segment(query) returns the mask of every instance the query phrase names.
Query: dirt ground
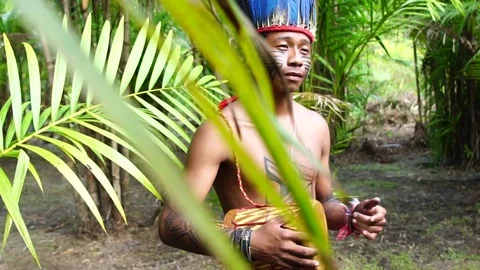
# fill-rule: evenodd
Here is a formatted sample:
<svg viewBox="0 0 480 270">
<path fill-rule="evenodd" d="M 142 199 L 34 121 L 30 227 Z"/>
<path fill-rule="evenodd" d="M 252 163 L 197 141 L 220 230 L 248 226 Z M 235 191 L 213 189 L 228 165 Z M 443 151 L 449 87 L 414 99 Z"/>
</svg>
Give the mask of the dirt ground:
<svg viewBox="0 0 480 270">
<path fill-rule="evenodd" d="M 343 187 L 350 193 L 362 198 L 377 196 L 382 198 L 382 203 L 388 211 L 388 224 L 383 233 L 375 242 L 351 237 L 341 242 L 335 242 L 333 231 L 331 240 L 335 258 L 341 269 L 480 269 L 480 173 L 473 171 L 467 172 L 453 168 L 439 168 L 434 165 L 431 153 L 427 150 L 411 147 L 409 141 L 392 139 L 374 142 L 381 154 L 389 157 L 387 162 L 361 147 L 354 147 L 334 159 L 334 168 Z M 34 159 L 43 181 L 45 192 L 44 196 L 31 177 L 27 178 L 21 201 L 21 209 L 40 259 L 43 269 L 75 270 L 100 269 L 223 269 L 214 259 L 180 251 L 163 245 L 157 236 L 155 225 L 143 227 L 137 225 L 146 223 L 161 204 L 137 183 L 132 181 L 130 198 L 131 202 L 127 212 L 129 222 L 128 233 L 120 235 L 102 235 L 95 237 L 80 233 L 71 188 L 55 169 L 40 160 Z M 39 269 L 14 228 L 0 260 L 0 269 Z M 5 216 L 5 210 L 2 204 L 0 222 L 2 232 Z M 12 164 L 2 163 L 2 168 L 13 172 Z M 213 198 L 209 203 L 216 206 Z"/>
</svg>

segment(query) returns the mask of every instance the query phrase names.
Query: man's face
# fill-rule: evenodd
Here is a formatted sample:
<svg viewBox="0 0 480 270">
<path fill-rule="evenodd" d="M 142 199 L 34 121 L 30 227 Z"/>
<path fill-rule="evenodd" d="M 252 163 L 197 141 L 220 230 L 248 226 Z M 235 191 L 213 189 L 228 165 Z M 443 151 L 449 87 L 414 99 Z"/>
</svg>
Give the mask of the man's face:
<svg viewBox="0 0 480 270">
<path fill-rule="evenodd" d="M 277 64 L 281 73 L 284 77 L 286 90 L 290 93 L 299 89 L 311 67 L 311 44 L 309 39 L 305 34 L 294 32 L 271 32 L 266 35 L 266 41 L 271 47 L 271 53 Z M 280 91 L 284 92 L 285 90 L 281 77 L 277 73 L 272 80 L 272 84 L 274 91 Z"/>
</svg>

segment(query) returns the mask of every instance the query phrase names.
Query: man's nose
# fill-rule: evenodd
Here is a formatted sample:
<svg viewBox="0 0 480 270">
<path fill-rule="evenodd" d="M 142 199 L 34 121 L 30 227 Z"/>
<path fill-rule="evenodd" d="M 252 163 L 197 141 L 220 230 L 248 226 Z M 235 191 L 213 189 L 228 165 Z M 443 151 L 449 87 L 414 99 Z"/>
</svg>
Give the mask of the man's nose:
<svg viewBox="0 0 480 270">
<path fill-rule="evenodd" d="M 289 53 L 288 61 L 288 65 L 291 66 L 302 66 L 303 64 L 302 57 L 300 53 L 297 49 L 294 49 L 292 48 Z"/>
</svg>

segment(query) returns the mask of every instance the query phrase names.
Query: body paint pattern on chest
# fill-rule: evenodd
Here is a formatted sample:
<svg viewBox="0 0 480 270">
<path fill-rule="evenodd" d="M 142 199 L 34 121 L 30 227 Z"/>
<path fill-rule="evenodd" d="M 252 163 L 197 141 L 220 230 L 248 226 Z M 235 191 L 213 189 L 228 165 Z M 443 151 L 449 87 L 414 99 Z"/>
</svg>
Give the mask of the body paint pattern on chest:
<svg viewBox="0 0 480 270">
<path fill-rule="evenodd" d="M 285 201 L 289 201 L 293 200 L 293 198 L 284 182 L 280 177 L 280 174 L 277 165 L 272 161 L 266 157 L 264 157 L 264 167 L 267 178 L 272 181 L 278 184 L 280 191 L 279 189 L 280 194 Z M 295 167 L 299 170 L 300 175 L 305 182 L 305 187 L 310 193 L 313 197 L 314 192 L 313 188 L 313 184 L 318 175 L 318 171 L 313 168 L 304 166 L 300 164 L 294 163 Z M 267 200 L 268 203 L 268 197 Z"/>
</svg>

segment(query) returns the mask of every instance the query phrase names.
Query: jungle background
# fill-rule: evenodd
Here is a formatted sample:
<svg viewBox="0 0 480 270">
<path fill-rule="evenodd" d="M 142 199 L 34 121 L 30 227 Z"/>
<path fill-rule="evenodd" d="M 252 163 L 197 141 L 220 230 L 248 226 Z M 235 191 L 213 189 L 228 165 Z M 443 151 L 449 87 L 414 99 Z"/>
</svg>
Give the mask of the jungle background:
<svg viewBox="0 0 480 270">
<path fill-rule="evenodd" d="M 341 269 L 478 269 L 480 265 L 480 111 L 479 71 L 480 4 L 475 1 L 428 1 L 438 12 L 411 13 L 401 5 L 409 1 L 339 1 L 320 1 L 318 37 L 313 53 L 314 63 L 310 76 L 294 99 L 323 115 L 330 124 L 332 136 L 332 172 L 348 193 L 363 198 L 379 196 L 388 212 L 388 226 L 375 242 L 351 238 L 336 243 L 332 232 L 331 237 L 335 260 Z M 222 269 L 221 265 L 212 258 L 187 253 L 163 245 L 157 235 L 156 218 L 163 204 L 153 194 L 113 163 L 106 163 L 100 158 L 95 159 L 112 183 L 129 219 L 127 226 L 111 200 L 88 170 L 83 170 L 68 160 L 64 153 L 46 139 L 32 138 L 31 143 L 64 158 L 70 167 L 75 169 L 99 209 L 108 233 L 104 233 L 77 193 L 58 170 L 39 156 L 30 156 L 42 180 L 43 194 L 32 175 L 26 177 L 18 204 L 44 269 Z M 96 0 L 50 1 L 60 17 L 64 15 L 71 31 L 81 34 L 90 15 L 93 49 L 102 42 L 101 34 L 108 20 L 113 30 L 123 23 L 124 42 L 119 67 L 120 73 L 125 73 L 129 55 L 139 37 L 143 22 L 125 11 L 124 1 Z M 1 18 L 0 29 L 9 39 L 17 60 L 22 94 L 28 101 L 30 71 L 22 43 L 28 42 L 37 53 L 42 89 L 54 89 L 58 55 L 48 47 L 46 39 L 33 34 L 22 22 L 12 1 L 0 1 Z M 130 8 L 150 20 L 153 25 L 161 22 L 160 35 L 164 38 L 173 32 L 172 42 L 182 56 L 193 56 L 194 64 L 203 65 L 202 76 L 217 75 L 189 37 L 162 7 L 161 1 L 135 0 Z M 13 228 L 0 258 L 0 269 L 34 269 L 38 267 L 17 231 Z M 182 161 L 188 140 L 201 118 L 194 110 L 189 119 L 171 124 L 174 133 L 161 133 L 162 139 Z M 182 95 L 158 95 L 157 99 L 150 97 L 137 101 L 152 112 L 156 112 L 143 102 L 159 108 L 167 116 L 174 115 L 178 104 L 190 104 Z M 4 40 L 0 40 L 0 107 L 4 107 L 11 96 Z M 6 108 L 0 123 L 6 138 L 14 136 L 13 115 Z M 12 179 L 18 164 L 7 156 L 2 147 L 0 166 Z M 128 157 L 128 150 L 83 127 L 77 128 L 80 132 L 107 142 Z M 212 99 L 218 101 L 224 97 L 219 91 L 229 91 L 221 82 L 209 85 Z M 213 190 L 206 203 L 221 219 L 221 211 Z M 52 91 L 41 91 L 42 106 L 49 107 L 52 102 Z M 5 230 L 6 209 L 2 203 L 0 225 Z M 137 92 L 132 83 L 126 88 L 127 92 Z M 75 87 L 66 84 L 65 93 Z"/>
</svg>

